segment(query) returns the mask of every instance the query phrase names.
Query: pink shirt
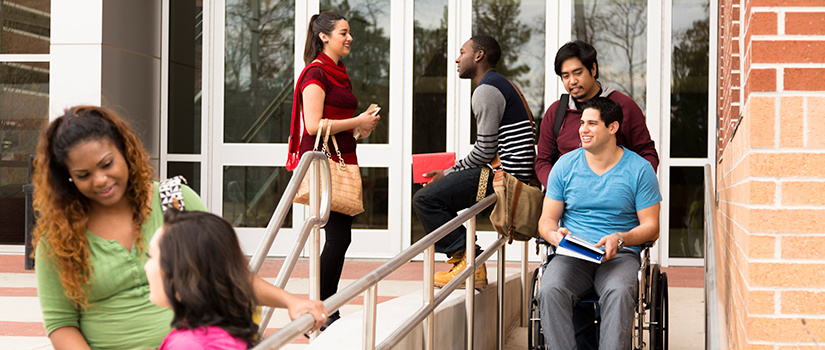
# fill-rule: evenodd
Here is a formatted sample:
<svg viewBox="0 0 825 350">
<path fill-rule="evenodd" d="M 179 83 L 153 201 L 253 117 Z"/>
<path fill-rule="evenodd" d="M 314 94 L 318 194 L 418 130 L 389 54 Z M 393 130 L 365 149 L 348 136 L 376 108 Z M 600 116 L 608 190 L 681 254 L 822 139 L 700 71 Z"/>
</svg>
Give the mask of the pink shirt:
<svg viewBox="0 0 825 350">
<path fill-rule="evenodd" d="M 165 337 L 159 349 L 160 350 L 194 349 L 213 350 L 226 350 L 247 349 L 247 343 L 243 340 L 232 336 L 220 327 L 210 326 L 206 328 L 202 327 L 191 330 L 185 328 L 173 330 Z"/>
</svg>

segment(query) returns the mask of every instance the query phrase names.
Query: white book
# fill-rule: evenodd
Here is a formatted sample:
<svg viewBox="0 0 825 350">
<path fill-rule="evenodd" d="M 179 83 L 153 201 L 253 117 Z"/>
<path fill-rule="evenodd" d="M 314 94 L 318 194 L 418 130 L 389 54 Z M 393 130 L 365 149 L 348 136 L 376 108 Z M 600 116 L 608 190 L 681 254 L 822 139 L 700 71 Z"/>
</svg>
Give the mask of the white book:
<svg viewBox="0 0 825 350">
<path fill-rule="evenodd" d="M 600 264 L 603 258 L 605 253 L 603 248 L 596 248 L 594 243 L 572 235 L 565 235 L 560 242 L 556 250 L 556 254 L 573 257 Z"/>
</svg>

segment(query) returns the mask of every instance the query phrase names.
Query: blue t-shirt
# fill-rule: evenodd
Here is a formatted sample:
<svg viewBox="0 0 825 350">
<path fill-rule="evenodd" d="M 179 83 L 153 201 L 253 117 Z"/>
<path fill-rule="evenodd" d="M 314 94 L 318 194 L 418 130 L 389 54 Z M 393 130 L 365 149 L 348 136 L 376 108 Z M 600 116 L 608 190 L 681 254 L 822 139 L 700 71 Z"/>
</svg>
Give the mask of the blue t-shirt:
<svg viewBox="0 0 825 350">
<path fill-rule="evenodd" d="M 551 199 L 564 202 L 564 211 L 559 225 L 566 228 L 574 235 L 595 243 L 605 236 L 617 232 L 626 232 L 639 225 L 637 211 L 647 208 L 662 201 L 656 175 L 649 162 L 632 151 L 622 147 L 624 152 L 621 159 L 616 165 L 600 176 L 596 175 L 589 167 L 585 158 L 585 150 L 581 148 L 571 151 L 559 158 L 549 174 L 546 196 Z M 640 252 L 640 248 L 636 246 L 631 248 Z"/>
</svg>

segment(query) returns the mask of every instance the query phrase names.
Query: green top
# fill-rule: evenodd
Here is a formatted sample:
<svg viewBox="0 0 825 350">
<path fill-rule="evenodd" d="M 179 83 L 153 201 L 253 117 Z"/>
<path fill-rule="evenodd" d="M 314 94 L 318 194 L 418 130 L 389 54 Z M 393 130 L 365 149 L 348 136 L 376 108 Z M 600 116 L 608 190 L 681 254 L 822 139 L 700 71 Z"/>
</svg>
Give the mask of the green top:
<svg viewBox="0 0 825 350">
<path fill-rule="evenodd" d="M 84 310 L 77 308 L 65 295 L 53 260 L 43 255 L 42 244 L 38 244 L 36 251 L 36 273 L 38 284 L 38 293 L 44 319 L 44 325 L 48 334 L 61 327 L 70 326 L 78 327 L 92 349 L 136 349 L 157 348 L 171 329 L 172 310 L 154 305 L 149 299 L 149 285 L 144 268 L 147 258 L 145 252 L 141 255 L 135 246 L 130 252 L 115 240 L 106 240 L 87 231 L 90 265 L 94 268 L 90 278 L 91 288 L 87 296 L 91 306 Z M 158 183 L 155 181 L 150 213 L 141 230 L 146 250 L 154 232 L 164 223 L 158 191 Z M 205 211 L 206 207 L 195 192 L 189 187 L 181 185 L 186 210 Z"/>
</svg>

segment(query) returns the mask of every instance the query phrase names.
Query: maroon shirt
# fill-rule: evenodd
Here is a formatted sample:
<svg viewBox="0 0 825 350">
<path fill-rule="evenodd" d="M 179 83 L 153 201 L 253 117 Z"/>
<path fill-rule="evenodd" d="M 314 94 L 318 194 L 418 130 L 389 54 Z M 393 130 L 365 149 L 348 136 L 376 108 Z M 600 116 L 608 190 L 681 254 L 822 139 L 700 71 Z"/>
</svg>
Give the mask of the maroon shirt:
<svg viewBox="0 0 825 350">
<path fill-rule="evenodd" d="M 620 104 L 623 114 L 623 118 L 617 138 L 617 145 L 625 147 L 641 156 L 650 162 L 656 171 L 659 161 L 654 142 L 651 138 L 645 122 L 645 116 L 634 100 L 622 93 L 614 90 L 605 84 L 601 84 L 603 92 L 600 97 L 606 97 Z M 539 141 L 537 146 L 536 173 L 539 180 L 546 187 L 549 174 L 552 168 L 551 157 L 551 152 L 553 136 L 553 128 L 559 101 L 557 100 L 546 111 L 541 124 Z M 567 110 L 557 141 L 560 156 L 581 146 L 579 132 L 582 111 L 564 106 Z"/>
<path fill-rule="evenodd" d="M 358 106 L 358 102 L 352 91 L 351 85 L 341 86 L 329 79 L 320 67 L 309 67 L 298 86 L 300 91 L 310 84 L 316 84 L 325 90 L 325 96 L 323 112 L 323 118 L 335 120 L 339 120 L 352 118 Z M 357 164 L 356 147 L 356 143 L 351 129 L 334 134 L 345 164 Z M 309 134 L 305 127 L 304 128 L 300 146 L 300 154 L 312 150 L 315 142 L 315 136 Z M 338 158 L 331 139 L 329 140 L 329 150 L 332 160 L 337 162 Z M 320 143 L 318 149 L 322 149 Z"/>
</svg>

